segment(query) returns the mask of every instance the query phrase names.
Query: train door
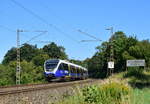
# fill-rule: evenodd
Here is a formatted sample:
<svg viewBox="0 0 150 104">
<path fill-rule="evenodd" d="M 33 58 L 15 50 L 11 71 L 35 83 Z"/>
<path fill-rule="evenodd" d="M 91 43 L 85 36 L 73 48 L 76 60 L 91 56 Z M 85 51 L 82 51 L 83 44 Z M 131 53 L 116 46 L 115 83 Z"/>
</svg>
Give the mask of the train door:
<svg viewBox="0 0 150 104">
<path fill-rule="evenodd" d="M 63 63 L 64 72 L 65 76 L 69 76 L 69 69 L 68 64 Z"/>
<path fill-rule="evenodd" d="M 74 74 L 73 67 L 71 64 L 69 68 L 70 68 L 70 74 L 71 78 L 74 78 Z"/>
<path fill-rule="evenodd" d="M 64 77 L 65 76 L 64 71 L 63 63 L 61 63 L 61 65 L 60 63 L 57 71 L 56 74 L 57 77 Z"/>
<path fill-rule="evenodd" d="M 72 78 L 75 79 L 76 77 L 76 70 L 75 66 L 71 66 L 72 74 Z"/>
</svg>

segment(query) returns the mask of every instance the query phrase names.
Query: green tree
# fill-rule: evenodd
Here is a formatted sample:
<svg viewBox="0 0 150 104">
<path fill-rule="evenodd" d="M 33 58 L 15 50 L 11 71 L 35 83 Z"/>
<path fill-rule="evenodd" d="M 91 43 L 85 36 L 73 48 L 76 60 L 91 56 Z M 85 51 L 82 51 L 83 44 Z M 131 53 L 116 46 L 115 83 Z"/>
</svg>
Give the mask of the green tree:
<svg viewBox="0 0 150 104">
<path fill-rule="evenodd" d="M 7 64 L 11 61 L 17 60 L 16 59 L 17 51 L 15 50 L 18 50 L 14 47 L 12 48 L 9 50 L 7 50 L 9 51 L 5 54 L 4 59 L 2 62 L 3 64 Z"/>
<path fill-rule="evenodd" d="M 145 59 L 146 61 L 147 66 L 149 67 L 150 65 L 150 44 L 149 40 L 145 40 L 141 41 L 137 42 L 138 43 L 134 46 L 132 46 L 130 47 L 128 52 L 130 56 L 134 57 L 136 59 Z"/>
<path fill-rule="evenodd" d="M 135 57 L 131 55 L 130 56 L 129 49 L 130 51 L 130 47 L 135 46 L 137 44 L 137 40 L 136 37 L 131 37 L 133 36 L 127 37 L 124 32 L 119 31 L 117 32 L 115 32 L 113 36 L 110 38 L 108 42 L 104 42 L 99 46 L 96 47 L 97 51 L 93 57 L 88 61 L 88 65 L 89 73 L 90 73 L 92 77 L 106 77 L 107 73 L 107 62 L 109 61 L 111 50 L 110 46 L 113 45 L 114 57 L 115 67 L 114 72 L 119 72 L 125 70 L 126 60 L 127 59 L 129 58 L 132 59 Z"/>
<path fill-rule="evenodd" d="M 45 60 L 49 59 L 49 56 L 46 54 L 40 54 L 36 56 L 32 59 L 32 63 L 33 61 L 34 65 L 39 66 L 43 66 L 45 61 Z"/>
<path fill-rule="evenodd" d="M 15 74 L 16 76 L 15 71 L 15 69 L 8 65 L 7 67 L 5 64 L 5 66 L 1 64 L 0 65 L 0 73 L 1 71 L 0 76 L 0 85 L 4 85 L 2 86 L 7 85 L 11 85 L 15 84 L 15 79 L 14 81 L 15 78 Z"/>
<path fill-rule="evenodd" d="M 21 60 L 25 60 L 29 62 L 30 61 L 31 61 L 33 57 L 37 56 L 39 53 L 39 49 L 35 46 L 37 45 L 33 46 L 35 45 L 25 44 L 21 47 L 20 52 L 21 50 Z"/>
<path fill-rule="evenodd" d="M 31 61 L 33 57 L 37 56 L 39 52 L 39 49 L 35 46 L 28 44 L 24 44 L 20 49 L 21 60 L 25 60 L 29 62 L 30 61 Z M 18 58 L 16 58 L 17 56 L 17 49 L 13 47 L 14 48 L 12 48 L 8 51 L 4 57 L 4 59 L 2 63 L 4 64 L 8 64 L 9 62 L 14 61 Z"/>
<path fill-rule="evenodd" d="M 32 62 L 28 62 L 24 60 L 24 61 L 21 62 L 21 83 L 23 84 L 32 83 L 43 82 L 44 81 L 43 68 L 44 67 L 38 66 L 40 67 L 35 66 Z"/>
<path fill-rule="evenodd" d="M 67 59 L 67 56 L 65 52 L 65 48 L 61 46 L 57 46 L 53 41 L 51 44 L 46 45 L 43 47 L 43 51 L 48 54 L 50 58 L 63 59 Z"/>
</svg>

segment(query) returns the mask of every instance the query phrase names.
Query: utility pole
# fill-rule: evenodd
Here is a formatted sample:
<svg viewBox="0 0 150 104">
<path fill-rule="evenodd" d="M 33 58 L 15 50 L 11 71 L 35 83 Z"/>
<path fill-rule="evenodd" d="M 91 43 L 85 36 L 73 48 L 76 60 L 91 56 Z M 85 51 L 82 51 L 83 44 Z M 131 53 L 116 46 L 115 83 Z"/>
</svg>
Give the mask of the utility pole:
<svg viewBox="0 0 150 104">
<path fill-rule="evenodd" d="M 109 62 L 108 63 L 109 74 L 107 71 L 107 75 L 108 74 L 112 75 L 114 71 L 114 54 L 113 41 L 113 27 L 111 27 L 105 30 L 110 30 L 111 33 L 111 37 L 109 41 L 110 43 L 109 47 L 110 45 L 110 55 L 108 60 Z"/>
<path fill-rule="evenodd" d="M 30 31 L 25 31 L 17 29 L 17 61 L 16 74 L 16 85 L 20 85 L 21 77 L 21 71 L 20 58 L 21 58 L 20 53 L 20 45 L 21 47 L 20 42 L 20 32 L 28 32 Z M 36 32 L 41 32 L 41 33 L 33 37 L 29 40 L 26 42 L 24 43 L 27 43 L 33 40 L 38 37 L 47 32 L 48 31 L 33 31 Z"/>
<path fill-rule="evenodd" d="M 20 72 L 21 68 L 20 63 L 20 32 L 23 32 L 23 30 L 19 30 L 18 28 L 17 33 L 17 62 L 16 75 L 16 84 L 19 85 L 20 83 Z"/>
</svg>

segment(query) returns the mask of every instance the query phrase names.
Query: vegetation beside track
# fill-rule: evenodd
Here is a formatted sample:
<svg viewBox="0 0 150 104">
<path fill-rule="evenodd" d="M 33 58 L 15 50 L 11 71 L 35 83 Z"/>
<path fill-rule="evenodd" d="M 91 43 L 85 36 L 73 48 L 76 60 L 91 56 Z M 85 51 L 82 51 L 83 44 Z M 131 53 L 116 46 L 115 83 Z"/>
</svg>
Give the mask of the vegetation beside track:
<svg viewBox="0 0 150 104">
<path fill-rule="evenodd" d="M 149 87 L 150 81 L 150 72 L 148 68 L 148 70 L 140 71 L 137 70 L 139 69 L 135 69 L 133 70 L 129 70 L 128 72 L 124 72 L 116 74 L 113 75 L 103 81 L 103 83 L 89 86 L 82 89 L 78 89 L 77 93 L 73 96 L 67 96 L 61 101 L 57 103 L 59 104 L 149 104 L 150 100 L 150 85 Z M 134 71 L 136 70 L 138 71 Z"/>
</svg>

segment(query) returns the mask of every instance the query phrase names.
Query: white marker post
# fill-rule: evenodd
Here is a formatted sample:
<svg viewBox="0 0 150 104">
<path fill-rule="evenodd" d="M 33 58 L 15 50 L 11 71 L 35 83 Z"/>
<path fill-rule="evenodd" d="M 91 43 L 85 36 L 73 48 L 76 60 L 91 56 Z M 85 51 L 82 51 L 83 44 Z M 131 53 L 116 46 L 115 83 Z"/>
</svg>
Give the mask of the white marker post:
<svg viewBox="0 0 150 104">
<path fill-rule="evenodd" d="M 114 62 L 113 61 L 109 61 L 108 64 L 108 69 L 110 69 L 110 73 L 111 75 L 114 68 Z"/>
</svg>

